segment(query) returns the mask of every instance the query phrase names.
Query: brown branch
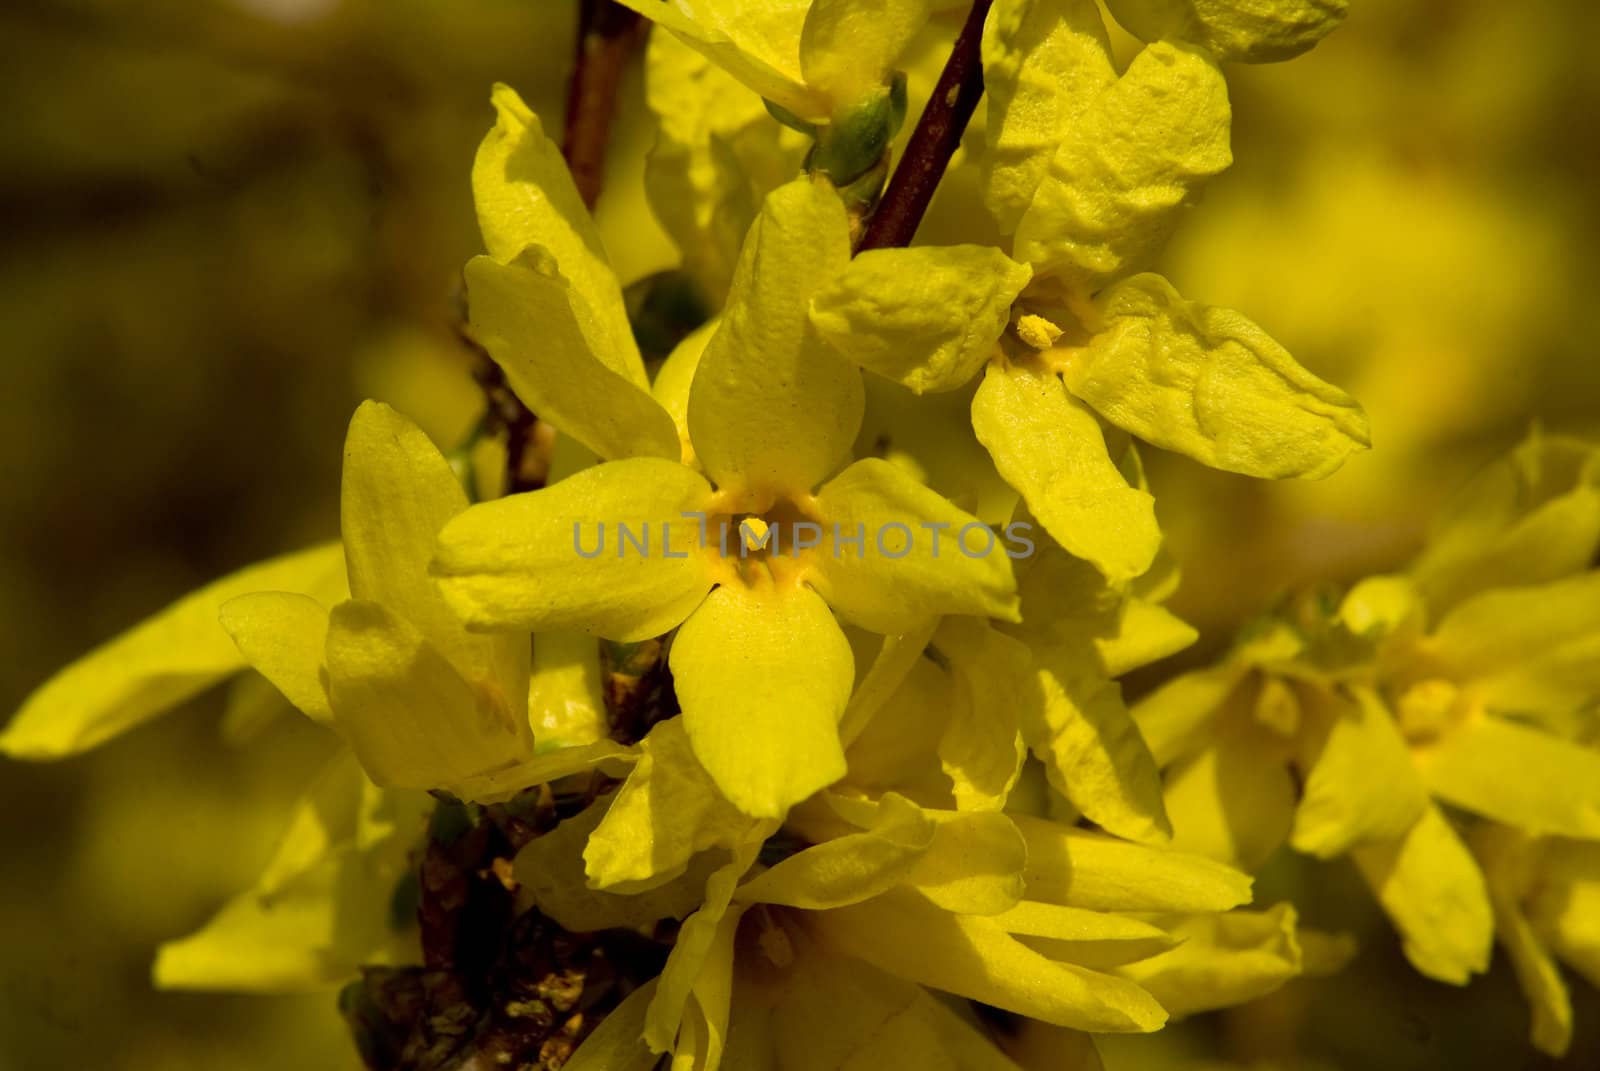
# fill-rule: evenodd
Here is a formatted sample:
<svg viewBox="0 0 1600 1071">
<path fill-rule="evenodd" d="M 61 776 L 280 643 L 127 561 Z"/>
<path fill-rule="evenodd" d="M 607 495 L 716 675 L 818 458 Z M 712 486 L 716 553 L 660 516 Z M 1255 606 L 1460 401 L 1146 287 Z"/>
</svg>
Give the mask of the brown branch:
<svg viewBox="0 0 1600 1071">
<path fill-rule="evenodd" d="M 984 90 L 981 51 L 982 30 L 993 0 L 976 0 L 955 42 L 954 47 L 883 196 L 862 234 L 859 250 L 905 246 L 910 244 Z"/>
<path fill-rule="evenodd" d="M 584 203 L 592 210 L 602 189 L 604 164 L 619 85 L 643 22 L 637 14 L 612 0 L 581 0 L 576 61 L 569 84 L 562 151 Z"/>
</svg>

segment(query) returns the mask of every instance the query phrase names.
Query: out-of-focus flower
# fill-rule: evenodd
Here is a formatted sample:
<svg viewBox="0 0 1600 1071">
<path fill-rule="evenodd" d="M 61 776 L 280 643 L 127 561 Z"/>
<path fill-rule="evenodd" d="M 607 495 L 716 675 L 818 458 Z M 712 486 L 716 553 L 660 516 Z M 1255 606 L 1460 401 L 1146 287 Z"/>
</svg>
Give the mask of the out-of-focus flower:
<svg viewBox="0 0 1600 1071">
<path fill-rule="evenodd" d="M 1495 847 L 1522 836 L 1600 841 L 1600 753 L 1588 747 L 1600 687 L 1594 652 L 1600 640 L 1600 573 L 1590 569 L 1600 538 L 1600 453 L 1587 443 L 1537 434 L 1475 480 L 1439 518 L 1427 548 L 1404 575 L 1369 578 L 1339 597 L 1316 592 L 1249 630 L 1223 664 L 1177 678 L 1139 703 L 1133 712 L 1166 777 L 1168 813 L 1181 814 L 1175 844 L 1254 868 L 1284 841 L 1320 859 L 1350 854 L 1403 938 L 1407 957 L 1425 975 L 1458 984 L 1486 968 L 1496 916 L 1526 984 L 1550 972 L 1529 967 L 1531 946 L 1509 907 L 1526 887 L 1511 868 L 1496 897 L 1444 807 L 1457 808 L 1491 828 L 1484 842 L 1491 857 L 1509 858 Z M 1562 1051 L 1571 1033 L 1542 999 L 1534 1040 L 1549 1051 Z"/>
</svg>

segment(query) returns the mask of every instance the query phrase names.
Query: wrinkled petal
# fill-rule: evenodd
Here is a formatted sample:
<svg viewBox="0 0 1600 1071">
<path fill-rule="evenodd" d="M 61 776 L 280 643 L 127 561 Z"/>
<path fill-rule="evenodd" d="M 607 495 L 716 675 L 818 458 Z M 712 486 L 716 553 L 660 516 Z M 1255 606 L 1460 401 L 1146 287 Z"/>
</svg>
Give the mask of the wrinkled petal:
<svg viewBox="0 0 1600 1071">
<path fill-rule="evenodd" d="M 556 266 L 555 274 L 570 283 L 571 308 L 594 358 L 635 386 L 648 387 L 643 364 L 632 334 L 619 282 L 612 270 L 597 229 L 578 192 L 558 146 L 546 137 L 539 119 L 510 87 L 497 83 L 491 97 L 498 119 L 477 152 L 472 178 L 479 223 L 489 255 L 503 265 L 515 261 L 529 246 L 539 246 Z"/>
<path fill-rule="evenodd" d="M 846 621 L 883 634 L 904 633 L 931 617 L 952 613 L 1015 619 L 1015 588 L 1007 543 L 990 529 L 888 462 L 869 457 L 855 463 L 821 489 L 813 502 L 824 531 L 810 563 L 811 582 Z"/>
<path fill-rule="evenodd" d="M 1296 912 L 1290 904 L 1284 902 L 1262 912 L 1240 911 L 1196 917 L 1174 927 L 1173 934 L 1182 942 L 1170 951 L 1124 967 L 1118 972 L 1146 988 L 1174 1018 L 1243 1003 L 1271 993 L 1301 972 L 1301 952 L 1296 934 Z"/>
<path fill-rule="evenodd" d="M 547 488 L 473 506 L 442 530 L 432 571 L 450 604 L 472 627 L 577 630 L 628 643 L 659 635 L 683 621 L 712 586 L 708 560 L 698 549 L 701 522 L 685 513 L 704 512 L 711 490 L 702 477 L 686 467 L 666 460 L 641 458 L 608 463 L 579 472 Z"/>
<path fill-rule="evenodd" d="M 1565 1056 L 1572 1042 L 1574 1009 L 1559 964 L 1537 936 L 1520 906 L 1528 879 L 1526 870 L 1535 846 L 1521 834 L 1505 827 L 1485 826 L 1473 836 L 1473 850 L 1484 867 L 1494 916 L 1496 936 L 1507 952 L 1520 987 L 1531 1008 L 1531 1040 L 1535 1048 L 1556 1059 Z"/>
<path fill-rule="evenodd" d="M 1105 279 L 1145 267 L 1156 256 L 1184 206 L 1190 203 L 1205 180 L 1225 170 L 1232 162 L 1229 140 L 1231 113 L 1223 75 L 1209 56 L 1169 42 L 1156 42 L 1139 53 L 1123 75 L 1095 98 L 1067 130 L 1015 231 L 1014 256 L 1033 265 L 1036 274 L 1055 274 L 1077 290 L 1089 291 Z"/>
<path fill-rule="evenodd" d="M 1206 48 L 1224 62 L 1270 62 L 1286 60 L 1306 52 L 1341 24 L 1349 8 L 1346 0 L 1146 0 L 1106 0 L 1113 17 L 1137 37 L 1147 41 L 1166 39 L 1187 41 Z"/>
<path fill-rule="evenodd" d="M 337 605 L 331 613 L 325 655 L 334 723 L 349 742 L 371 779 L 381 786 L 439 788 L 512 763 L 531 754 L 532 740 L 526 717 L 513 714 L 509 698 L 486 685 L 474 686 L 415 628 L 377 603 L 352 600 Z"/>
<path fill-rule="evenodd" d="M 934 905 L 948 912 L 978 916 L 994 916 L 1013 909 L 1024 895 L 1026 879 L 1026 843 L 1009 816 L 991 812 L 955 814 L 943 811 L 932 845 L 912 870 L 906 882 Z"/>
<path fill-rule="evenodd" d="M 808 311 L 813 293 L 847 265 L 850 253 L 847 218 L 842 202 L 827 182 L 801 177 L 771 193 L 747 237 L 720 325 L 701 357 L 689 398 L 688 424 L 697 456 L 718 488 L 759 499 L 808 492 L 839 467 L 847 455 L 862 417 L 863 391 L 859 371 L 825 344 L 810 325 Z"/>
<path fill-rule="evenodd" d="M 1015 230 L 1045 174 L 1058 145 L 1101 92 L 1117 80 L 1105 28 L 1094 0 L 997 0 L 986 21 L 982 42 L 988 142 L 983 179 L 983 201 L 1006 234 Z"/>
<path fill-rule="evenodd" d="M 669 660 L 693 751 L 725 795 L 741 811 L 755 817 L 780 817 L 789 807 L 844 775 L 846 766 L 837 726 L 853 685 L 853 656 L 848 643 L 823 598 L 803 586 L 752 591 L 741 586 L 722 586 L 713 591 L 677 633 Z"/>
<path fill-rule="evenodd" d="M 678 460 L 681 452 L 675 427 L 666 411 L 651 396 L 642 375 L 634 377 L 617 368 L 619 362 L 595 347 L 581 317 L 584 310 L 580 293 L 547 248 L 534 244 L 506 263 L 490 257 L 474 257 L 466 266 L 471 334 L 500 366 L 514 391 L 539 417 L 607 460 L 644 455 Z"/>
<path fill-rule="evenodd" d="M 1146 273 L 1111 286 L 1095 299 L 1104 323 L 1086 347 L 1073 353 L 1062 369 L 1067 389 L 1111 423 L 1157 446 L 1181 453 L 1212 467 L 1264 478 L 1325 477 L 1340 467 L 1351 453 L 1370 446 L 1367 418 L 1357 402 L 1345 392 L 1311 374 L 1255 324 L 1231 310 L 1185 302 L 1162 277 Z"/>
<path fill-rule="evenodd" d="M 1161 543 L 1151 495 L 1129 486 L 1107 451 L 1101 427 L 1092 413 L 1068 393 L 1057 376 L 1039 374 L 1022 367 L 991 365 L 973 400 L 972 419 L 977 437 L 991 455 L 1002 477 L 1024 497 L 1031 512 L 1064 549 L 1096 565 L 1110 580 L 1128 580 L 1148 570 Z"/>
<path fill-rule="evenodd" d="M 246 660 L 218 621 L 219 607 L 237 596 L 258 591 L 298 592 L 331 602 L 345 595 L 343 548 L 334 543 L 279 557 L 244 568 L 180 599 L 165 610 L 88 653 L 51 677 L 28 697 L 0 736 L 0 751 L 19 759 L 39 760 L 58 759 L 90 749 L 157 716 L 246 666 Z"/>
<path fill-rule="evenodd" d="M 1438 808 L 1430 805 L 1407 834 L 1395 841 L 1352 848 L 1351 854 L 1361 873 L 1400 934 L 1406 957 L 1418 971 L 1439 981 L 1461 985 L 1488 967 L 1493 934 L 1492 914 L 1483 875 L 1464 844 Z"/>
<path fill-rule="evenodd" d="M 990 358 L 1009 321 L 1012 304 L 1031 277 L 1031 270 L 989 246 L 958 246 L 868 250 L 856 256 L 840 275 L 824 285 L 811 300 L 810 322 L 836 350 L 860 366 L 920 393 L 952 390 L 967 383 Z"/>
</svg>

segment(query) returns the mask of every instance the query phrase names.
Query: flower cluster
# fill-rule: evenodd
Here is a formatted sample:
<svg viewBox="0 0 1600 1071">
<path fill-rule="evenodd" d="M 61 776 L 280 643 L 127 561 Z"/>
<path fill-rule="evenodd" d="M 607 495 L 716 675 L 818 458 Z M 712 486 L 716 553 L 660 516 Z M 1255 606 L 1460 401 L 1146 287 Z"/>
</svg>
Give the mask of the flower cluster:
<svg viewBox="0 0 1600 1071">
<path fill-rule="evenodd" d="M 1219 666 L 1178 677 L 1129 709 L 1117 678 L 1187 647 L 1196 633 L 1162 606 L 1178 584 L 1141 466 L 1141 443 L 1254 478 L 1326 477 L 1369 441 L 1363 410 L 1238 313 L 1186 299 L 1151 266 L 1206 181 L 1231 164 L 1225 63 L 1284 59 L 1309 49 L 1344 16 L 1341 0 L 1108 0 L 1109 11 L 1143 46 L 1120 65 L 1095 1 L 625 0 L 658 26 L 646 47 L 647 97 L 658 127 L 645 192 L 682 253 L 682 277 L 713 313 L 655 359 L 562 153 L 515 91 L 502 85 L 471 178 L 486 253 L 466 265 L 467 334 L 555 440 L 545 487 L 488 495 L 403 414 L 374 401 L 356 411 L 345 442 L 340 542 L 251 567 L 213 584 L 64 670 L 30 698 L 0 742 L 15 757 L 54 758 L 93 746 L 248 668 L 342 741 L 339 755 L 305 797 L 266 873 L 197 934 L 164 946 L 154 969 L 160 985 L 274 990 L 347 982 L 341 1006 L 371 1067 L 515 1066 L 597 1071 L 673 1068 L 1017 1067 L 975 1006 L 1045 1023 L 1066 1053 L 1093 1050 L 1086 1034 L 1154 1031 L 1171 1018 L 1246 1001 L 1345 959 L 1347 942 L 1300 925 L 1290 903 L 1252 905 L 1251 873 L 1284 842 L 1320 858 L 1352 854 L 1425 974 L 1455 982 L 1484 967 L 1497 930 L 1536 1005 L 1536 1043 L 1558 1052 L 1572 1027 L 1554 958 L 1597 976 L 1600 785 L 1596 735 L 1600 454 L 1570 440 L 1536 438 L 1468 490 L 1410 571 L 1305 599 L 1252 630 Z M 948 110 L 922 69 L 971 40 L 987 97 L 926 220 L 937 241 L 865 248 L 908 101 Z"/>
</svg>

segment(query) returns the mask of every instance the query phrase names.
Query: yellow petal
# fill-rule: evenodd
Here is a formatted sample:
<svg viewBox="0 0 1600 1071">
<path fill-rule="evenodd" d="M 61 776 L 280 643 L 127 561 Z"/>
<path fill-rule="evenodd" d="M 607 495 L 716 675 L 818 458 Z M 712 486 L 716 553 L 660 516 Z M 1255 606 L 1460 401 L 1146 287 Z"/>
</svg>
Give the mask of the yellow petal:
<svg viewBox="0 0 1600 1071">
<path fill-rule="evenodd" d="M 1558 1059 L 1565 1056 L 1572 1042 L 1574 1009 L 1559 965 L 1537 935 L 1522 910 L 1521 902 L 1529 877 L 1527 872 L 1538 847 L 1520 832 L 1501 826 L 1485 825 L 1474 832 L 1471 847 L 1484 868 L 1495 921 L 1496 936 L 1509 955 L 1518 983 L 1531 1009 L 1531 1041 L 1536 1049 Z"/>
<path fill-rule="evenodd" d="M 750 816 L 780 818 L 787 808 L 843 776 L 847 768 L 836 728 L 853 684 L 853 658 L 849 645 L 823 599 L 804 586 L 757 591 L 725 585 L 712 592 L 679 631 L 671 649 L 670 662 L 687 732 L 695 754 L 731 803 Z"/>
<path fill-rule="evenodd" d="M 684 619 L 711 587 L 708 559 L 698 548 L 701 522 L 684 514 L 704 510 L 711 491 L 702 476 L 673 461 L 640 458 L 608 463 L 584 470 L 545 489 L 475 505 L 443 529 L 432 569 L 448 602 L 471 627 L 582 631 L 620 641 L 635 641 L 663 634 Z"/>
<path fill-rule="evenodd" d="M 754 833 L 757 823 L 740 813 L 719 794 L 715 784 L 692 752 L 681 718 L 660 722 L 642 742 L 640 758 L 583 850 L 589 882 L 596 888 L 624 886 L 637 891 L 660 885 L 684 872 L 693 856 L 715 846 L 732 848 Z"/>
<path fill-rule="evenodd" d="M 652 387 L 652 394 L 672 419 L 677 430 L 683 463 L 691 466 L 696 464 L 687 424 L 688 401 L 693 379 L 706 346 L 718 327 L 719 321 L 714 318 L 685 337 L 661 364 Z"/>
<path fill-rule="evenodd" d="M 822 120 L 828 117 L 829 100 L 825 94 L 809 89 L 803 82 L 800 66 L 800 39 L 809 3 L 786 0 L 618 0 L 674 34 L 758 94 L 806 120 Z"/>
<path fill-rule="evenodd" d="M 42 684 L 26 700 L 0 736 L 0 751 L 18 759 L 39 760 L 57 759 L 92 748 L 159 715 L 246 666 L 245 659 L 217 619 L 220 606 L 239 595 L 262 590 L 306 593 L 329 602 L 344 596 L 343 549 L 333 543 L 247 567 L 186 596 L 158 614 L 78 659 Z"/>
<path fill-rule="evenodd" d="M 1157 1003 L 1136 984 L 1071 965 L 1054 962 L 1025 946 L 992 919 L 947 914 L 914 894 L 900 892 L 814 916 L 816 927 L 833 946 L 900 977 L 1050 1023 L 1097 1032 L 1139 1032 L 1157 1029 L 1167 1018 Z"/>
<path fill-rule="evenodd" d="M 1029 654 L 1026 647 L 975 618 L 955 617 L 944 620 L 935 641 L 949 662 L 959 693 L 938 744 L 941 766 L 953 784 L 957 810 L 1000 810 L 1017 780 L 1026 754 L 1017 713 L 1024 700 Z"/>
<path fill-rule="evenodd" d="M 991 812 L 956 814 L 945 812 L 941 817 L 933 843 L 912 870 L 906 881 L 931 903 L 946 911 L 967 915 L 996 916 L 1015 907 L 1025 892 L 1026 843 L 1008 816 Z"/>
<path fill-rule="evenodd" d="M 870 250 L 857 255 L 840 275 L 824 285 L 811 300 L 811 322 L 837 351 L 864 368 L 906 386 L 917 394 L 952 390 L 966 384 L 990 358 L 1009 321 L 1012 304 L 1031 277 L 1031 270 L 989 246 L 957 246 Z"/>
<path fill-rule="evenodd" d="M 1554 835 L 1593 840 L 1600 839 L 1600 752 L 1571 743 L 1541 730 L 1494 717 L 1478 717 L 1449 735 L 1421 756 L 1417 765 L 1430 793 L 1442 800 L 1535 835 Z"/>
<path fill-rule="evenodd" d="M 921 663 L 926 648 L 936 628 L 937 620 L 927 620 L 908 632 L 884 636 L 874 660 L 852 695 L 840 723 L 840 734 L 847 747 L 852 745 L 882 707 L 891 700 L 911 673 Z"/>
<path fill-rule="evenodd" d="M 1235 869 L 1203 857 L 1136 844 L 1035 817 L 1011 815 L 1027 844 L 1027 899 L 1101 911 L 1202 912 L 1222 911 L 1250 902 L 1252 879 Z"/>
<path fill-rule="evenodd" d="M 1191 202 L 1205 180 L 1230 166 L 1229 131 L 1231 116 L 1225 82 L 1213 59 L 1170 42 L 1156 42 L 1138 54 L 1122 77 L 1096 97 L 1068 128 L 1015 231 L 1014 256 L 1033 265 L 1036 274 L 1059 275 L 1070 287 L 1088 292 L 1104 279 L 1144 268 L 1156 256 L 1184 206 Z"/>
<path fill-rule="evenodd" d="M 827 95 L 836 110 L 848 106 L 884 83 L 886 76 L 915 35 L 925 27 L 930 16 L 931 0 L 879 0 L 867 6 L 853 0 L 814 0 L 805 17 L 800 43 L 800 61 L 805 83 Z"/>
<path fill-rule="evenodd" d="M 1106 677 L 1091 637 L 1103 627 L 1114 626 L 1120 597 L 1092 568 L 1057 551 L 1036 557 L 1024 581 L 1024 638 L 1034 665 L 1019 717 L 1028 746 L 1044 763 L 1051 785 L 1086 815 L 1113 834 L 1136 840 L 1161 843 L 1172 831 L 1162 801 L 1160 777 L 1153 758 L 1122 700 L 1120 686 Z"/>
<path fill-rule="evenodd" d="M 1268 730 L 1247 722 L 1228 726 L 1210 746 L 1167 770 L 1165 800 L 1167 814 L 1174 816 L 1173 848 L 1217 859 L 1255 873 L 1288 838 L 1295 819 L 1297 794 L 1284 743 Z"/>
<path fill-rule="evenodd" d="M 610 731 L 604 696 L 599 641 L 590 635 L 574 632 L 545 632 L 535 638 L 529 690 L 529 718 L 539 750 L 588 744 L 607 738 Z"/>
<path fill-rule="evenodd" d="M 1234 311 L 1185 302 L 1162 277 L 1146 273 L 1113 285 L 1095 299 L 1104 323 L 1087 347 L 1073 354 L 1062 374 L 1068 389 L 1113 424 L 1157 446 L 1182 453 L 1212 467 L 1264 478 L 1327 477 L 1353 452 L 1371 445 L 1365 413 L 1347 393 L 1309 373 L 1257 326 Z"/>
<path fill-rule="evenodd" d="M 1129 597 L 1122 604 L 1115 633 L 1095 638 L 1096 650 L 1108 676 L 1118 677 L 1183 650 L 1193 644 L 1200 634 L 1196 629 L 1156 603 L 1143 598 Z"/>
<path fill-rule="evenodd" d="M 1529 714 L 1548 714 L 1558 718 L 1591 704 L 1600 691 L 1600 571 L 1592 571 L 1544 584 L 1484 591 L 1459 603 L 1423 643 L 1423 653 L 1442 675 L 1470 684 L 1472 696 L 1492 710 Z"/>
<path fill-rule="evenodd" d="M 1168 39 L 1188 41 L 1206 48 L 1224 62 L 1269 62 L 1286 60 L 1306 52 L 1341 24 L 1348 10 L 1347 0 L 1273 0 L 1240 4 L 1238 0 L 1106 0 L 1112 15 L 1133 34 L 1147 41 Z"/>
<path fill-rule="evenodd" d="M 656 141 L 645 161 L 645 194 L 652 212 L 683 255 L 685 270 L 694 277 L 711 308 L 720 308 L 732 277 L 742 239 L 757 214 L 762 196 L 800 171 L 803 152 L 796 143 L 811 140 L 774 122 L 760 98 L 707 58 L 670 33 L 652 33 L 645 54 L 646 101 L 656 121 Z"/>
<path fill-rule="evenodd" d="M 1352 858 L 1401 935 L 1405 956 L 1419 972 L 1440 981 L 1463 986 L 1472 974 L 1487 970 L 1493 933 L 1492 915 L 1483 875 L 1464 844 L 1438 808 L 1430 805 L 1407 834 L 1396 841 L 1352 848 Z"/>
<path fill-rule="evenodd" d="M 346 981 L 364 964 L 396 963 L 415 943 L 415 934 L 393 929 L 387 906 L 410 867 L 410 857 L 423 833 L 433 801 L 423 794 L 376 792 L 348 757 L 341 756 L 322 774 L 293 812 L 288 832 L 256 887 L 233 898 L 195 934 L 162 945 L 153 966 L 153 982 L 160 988 L 279 992 L 310 990 Z"/>
<path fill-rule="evenodd" d="M 919 1071 L 1015 1071 L 1016 1066 L 976 1029 L 920 987 L 825 948 L 810 945 L 798 955 L 783 1000 L 772 1013 L 772 1036 L 768 1043 L 787 1071 L 877 1071 L 882 1068 L 915 1068 Z M 745 1071 L 746 1063 L 730 1065 Z"/>
<path fill-rule="evenodd" d="M 619 362 L 594 344 L 581 317 L 584 311 L 578 291 L 543 246 L 531 246 L 506 264 L 489 257 L 475 257 L 466 265 L 471 334 L 504 370 L 515 393 L 541 418 L 607 460 L 641 455 L 677 459 L 681 453 L 672 419 L 650 395 L 647 382 L 618 370 Z"/>
<path fill-rule="evenodd" d="M 823 526 L 822 541 L 811 560 L 811 580 L 820 594 L 849 622 L 885 634 L 905 633 L 930 617 L 946 614 L 966 614 L 1014 619 L 1016 602 L 1008 541 L 890 463 L 872 457 L 855 463 L 821 489 L 814 500 L 816 514 Z"/>
<path fill-rule="evenodd" d="M 1600 844 L 1553 839 L 1544 843 L 1537 882 L 1526 904 L 1527 914 L 1539 937 L 1593 986 L 1600 987 Z"/>
<path fill-rule="evenodd" d="M 519 905 L 532 905 L 570 933 L 585 933 L 614 928 L 638 928 L 666 918 L 682 919 L 700 907 L 709 875 L 729 860 L 726 852 L 709 851 L 695 857 L 679 876 L 647 890 L 619 892 L 588 888 L 584 858 L 586 842 L 607 817 L 617 797 L 611 794 L 529 842 L 516 856 L 514 874 L 519 886 Z"/>
<path fill-rule="evenodd" d="M 1019 366 L 991 366 L 972 401 L 973 427 L 1004 479 L 1022 495 L 1035 517 L 1064 549 L 1096 565 L 1110 580 L 1128 580 L 1149 569 L 1161 541 L 1150 494 L 1130 487 L 1108 454 L 1101 427 L 1092 413 L 1068 393 L 1056 375 L 1042 375 Z"/>
<path fill-rule="evenodd" d="M 347 433 L 341 491 L 341 525 L 353 598 L 376 603 L 417 631 L 469 681 L 485 682 L 499 690 L 514 718 L 525 719 L 529 648 L 525 639 L 512 636 L 485 636 L 468 633 L 427 573 L 440 529 L 467 507 L 467 498 L 448 461 L 421 430 L 401 414 L 381 403 L 365 402 L 354 414 Z"/>
<path fill-rule="evenodd" d="M 847 455 L 862 416 L 863 394 L 859 371 L 823 343 L 809 323 L 808 310 L 813 293 L 846 266 L 850 254 L 847 219 L 842 202 L 827 182 L 801 177 L 771 193 L 747 236 L 721 324 L 702 355 L 688 400 L 688 424 L 697 456 L 717 486 L 759 499 L 806 493 L 839 467 Z"/>
<path fill-rule="evenodd" d="M 462 800 L 483 803 L 505 802 L 528 788 L 546 784 L 573 775 L 597 770 L 613 779 L 626 778 L 638 756 L 638 748 L 621 745 L 607 738 L 587 744 L 556 748 L 499 768 L 461 780 L 452 787 L 452 793 Z"/>
<path fill-rule="evenodd" d="M 899 792 L 927 807 L 955 807 L 950 780 L 944 773 L 937 749 L 950 710 L 960 702 L 952 676 L 922 654 L 922 647 L 918 645 L 916 658 L 888 699 L 876 707 L 873 717 L 847 749 L 848 773 L 846 782 L 851 789 L 873 798 L 889 791 Z"/>
<path fill-rule="evenodd" d="M 1463 599 L 1493 587 L 1540 584 L 1587 569 L 1600 546 L 1600 447 L 1582 440 L 1544 434 L 1536 426 L 1525 441 L 1487 467 L 1437 511 L 1430 525 L 1426 546 L 1410 570 L 1435 613 L 1446 611 Z"/>
<path fill-rule="evenodd" d="M 513 715 L 508 697 L 485 684 L 475 687 L 415 628 L 376 603 L 353 600 L 336 605 L 331 614 L 325 655 L 329 680 L 328 691 L 335 724 L 346 737 L 371 779 L 379 785 L 428 789 L 446 786 L 531 756 L 532 742 L 526 717 Z"/>
<path fill-rule="evenodd" d="M 982 45 L 989 150 L 983 161 L 984 202 L 1005 233 L 1013 232 L 1027 209 L 1058 145 L 1101 92 L 1117 80 L 1105 29 L 1093 0 L 997 0 L 986 20 Z"/>
<path fill-rule="evenodd" d="M 563 1066 L 563 1071 L 653 1071 L 660 1059 L 643 1041 L 647 1010 L 655 997 L 657 981 L 653 978 L 628 995 L 622 1002 L 612 1009 Z"/>
<path fill-rule="evenodd" d="M 1163 803 L 1159 772 L 1147 746 L 1122 700 L 1120 685 L 1104 678 L 1091 653 L 1065 645 L 1035 644 L 1030 647 L 1035 667 L 1034 689 L 1022 711 L 1021 725 L 1030 749 L 1043 760 L 1052 785 L 1089 818 L 1116 835 L 1143 842 L 1164 843 L 1172 833 Z"/>
<path fill-rule="evenodd" d="M 942 831 L 921 809 L 892 793 L 885 796 L 871 828 L 811 846 L 779 862 L 742 886 L 736 895 L 740 903 L 768 903 L 810 910 L 840 907 L 872 898 L 905 881 Z"/>
<path fill-rule="evenodd" d="M 1427 796 L 1391 712 L 1368 689 L 1360 688 L 1352 700 L 1318 689 L 1305 689 L 1300 697 L 1314 717 L 1302 764 L 1305 782 L 1290 841 L 1296 850 L 1327 859 L 1341 854 L 1356 844 L 1394 840 L 1405 835 L 1427 807 Z"/>
<path fill-rule="evenodd" d="M 703 906 L 686 920 L 680 929 L 647 1014 L 644 1037 L 651 1049 L 659 1053 L 671 1050 L 686 1008 L 703 972 L 723 966 L 720 960 L 728 959 L 726 966 L 731 972 L 731 948 L 719 947 L 729 945 L 744 909 L 743 905 L 729 906 L 740 878 L 753 862 L 759 843 L 758 839 L 739 850 L 731 861 L 713 873 L 706 886 Z"/>
<path fill-rule="evenodd" d="M 1121 915 L 1031 901 L 1024 901 L 992 919 L 1028 946 L 1052 959 L 1100 969 L 1119 966 L 1149 957 L 1173 947 L 1178 940 L 1151 923 Z"/>
<path fill-rule="evenodd" d="M 297 708 L 319 724 L 330 724 L 332 717 L 323 676 L 323 662 L 328 626 L 328 611 L 310 596 L 284 592 L 256 592 L 231 599 L 219 609 L 219 622 L 232 638 L 248 663 L 264 676 Z"/>
<path fill-rule="evenodd" d="M 556 275 L 570 283 L 572 311 L 594 356 L 637 388 L 649 386 L 629 323 L 620 284 L 612 270 L 598 232 L 576 188 L 558 147 L 545 135 L 539 119 L 510 87 L 497 83 L 491 96 L 498 118 L 478 151 L 473 170 L 473 191 L 486 248 L 494 260 L 508 265 L 531 246 L 538 246 L 556 266 Z"/>
<path fill-rule="evenodd" d="M 1240 911 L 1195 917 L 1176 926 L 1172 933 L 1182 942 L 1174 949 L 1122 968 L 1119 973 L 1146 988 L 1172 1016 L 1180 1017 L 1250 1001 L 1275 990 L 1300 973 L 1302 960 L 1296 933 L 1296 912 L 1287 902 L 1261 912 Z"/>
<path fill-rule="evenodd" d="M 1221 666 L 1180 675 L 1143 698 L 1131 708 L 1131 713 L 1158 766 L 1165 768 L 1204 745 L 1223 706 L 1245 675 L 1247 668 L 1230 660 Z"/>
</svg>

